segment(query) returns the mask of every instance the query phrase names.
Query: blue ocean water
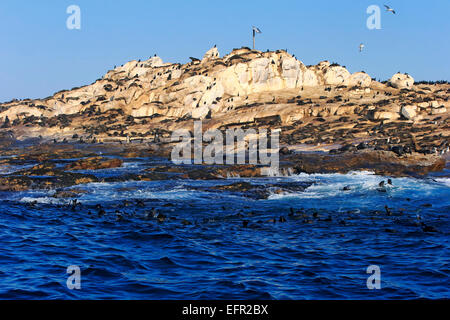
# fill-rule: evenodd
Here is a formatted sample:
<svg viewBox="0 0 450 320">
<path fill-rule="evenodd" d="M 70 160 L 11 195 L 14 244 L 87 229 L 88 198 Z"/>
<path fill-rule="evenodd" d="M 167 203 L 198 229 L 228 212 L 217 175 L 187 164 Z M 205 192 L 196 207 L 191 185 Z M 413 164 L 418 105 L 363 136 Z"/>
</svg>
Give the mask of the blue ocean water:
<svg viewBox="0 0 450 320">
<path fill-rule="evenodd" d="M 309 175 L 303 174 L 290 177 L 207 181 L 173 180 L 168 181 L 96 183 L 73 187 L 87 191 L 78 197 L 81 206 L 72 209 L 68 199 L 52 198 L 54 191 L 0 192 L 0 299 L 383 299 L 450 298 L 449 220 L 450 204 L 450 178 L 436 176 L 425 179 L 403 178 L 392 179 L 393 184 L 384 192 L 379 192 L 379 183 L 388 179 L 367 172 L 345 174 Z M 277 182 L 312 183 L 305 191 L 271 195 L 267 200 L 256 200 L 235 192 L 215 191 L 207 187 L 234 183 L 244 181 L 257 185 Z M 140 170 L 149 164 L 147 159 L 136 159 L 126 163 L 123 168 L 97 171 L 97 175 L 107 177 Z M 366 283 L 369 275 L 365 272 L 371 264 L 381 268 L 381 290 L 368 290 Z M 66 271 L 72 264 L 81 268 L 81 290 L 68 290 L 66 283 L 69 276 Z M 152 216 L 152 208 L 167 218 L 161 223 Z M 424 225 L 433 227 L 435 232 L 425 232 Z M 0 172 L 4 174 L 16 170 L 10 167 Z M 384 206 L 389 206 L 392 214 L 388 215 Z M 106 214 L 99 214 L 99 203 Z"/>
</svg>

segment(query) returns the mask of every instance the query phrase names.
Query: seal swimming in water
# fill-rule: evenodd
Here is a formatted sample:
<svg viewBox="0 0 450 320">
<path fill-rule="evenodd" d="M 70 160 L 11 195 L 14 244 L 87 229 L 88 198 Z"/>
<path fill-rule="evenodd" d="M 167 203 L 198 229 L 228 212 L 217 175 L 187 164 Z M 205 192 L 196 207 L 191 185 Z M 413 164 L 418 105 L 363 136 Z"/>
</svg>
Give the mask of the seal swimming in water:
<svg viewBox="0 0 450 320">
<path fill-rule="evenodd" d="M 184 226 L 192 225 L 192 223 L 191 222 L 187 220 L 183 220 L 182 223 Z"/>
<path fill-rule="evenodd" d="M 294 210 L 291 206 L 289 216 L 291 217 L 295 215 L 295 214 Z"/>
<path fill-rule="evenodd" d="M 426 224 L 422 222 L 421 225 L 423 232 L 430 233 L 434 233 L 438 232 L 438 230 L 432 226 L 426 225 Z"/>
<path fill-rule="evenodd" d="M 379 188 L 376 189 L 380 192 L 386 193 L 387 192 L 386 185 L 385 181 L 381 181 L 379 184 Z"/>
<path fill-rule="evenodd" d="M 385 208 L 385 210 L 388 216 L 392 216 L 392 212 L 390 208 L 386 205 Z"/>
<path fill-rule="evenodd" d="M 165 222 L 167 217 L 163 214 L 159 214 L 157 217 L 158 222 L 163 223 L 161 222 Z"/>
<path fill-rule="evenodd" d="M 105 215 L 106 213 L 104 209 L 99 209 L 98 214 L 99 217 L 101 217 Z"/>
</svg>

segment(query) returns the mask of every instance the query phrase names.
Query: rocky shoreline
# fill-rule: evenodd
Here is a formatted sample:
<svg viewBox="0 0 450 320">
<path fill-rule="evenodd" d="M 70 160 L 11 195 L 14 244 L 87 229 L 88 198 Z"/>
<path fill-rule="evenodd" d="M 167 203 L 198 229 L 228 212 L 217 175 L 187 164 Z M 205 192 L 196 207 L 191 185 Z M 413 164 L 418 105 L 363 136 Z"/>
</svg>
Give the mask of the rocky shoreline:
<svg viewBox="0 0 450 320">
<path fill-rule="evenodd" d="M 252 165 L 176 165 L 171 163 L 169 158 L 170 148 L 162 145 L 134 144 L 127 145 L 119 144 L 51 144 L 47 143 L 18 146 L 14 143 L 0 149 L 0 174 L 0 191 L 52 190 L 56 190 L 55 197 L 76 197 L 77 193 L 72 187 L 93 182 L 106 182 L 182 180 L 224 180 L 224 190 L 246 192 L 250 197 L 261 198 L 269 197 L 269 193 L 288 192 L 300 186 L 278 185 L 269 184 L 262 187 L 253 187 L 243 184 L 228 186 L 226 179 L 231 178 L 266 178 L 261 166 Z M 354 171 L 370 171 L 380 175 L 392 177 L 425 177 L 432 172 L 442 171 L 446 165 L 446 160 L 440 156 L 415 153 L 399 155 L 392 151 L 366 150 L 347 151 L 337 150 L 329 153 L 321 152 L 290 152 L 286 147 L 280 151 L 280 168 L 279 175 L 288 176 L 303 173 L 346 173 Z M 122 168 L 124 162 L 132 159 L 161 159 L 166 164 L 160 165 L 144 160 L 144 166 L 141 170 L 107 177 L 99 177 L 94 173 Z M 14 168 L 10 173 L 7 168 Z"/>
</svg>

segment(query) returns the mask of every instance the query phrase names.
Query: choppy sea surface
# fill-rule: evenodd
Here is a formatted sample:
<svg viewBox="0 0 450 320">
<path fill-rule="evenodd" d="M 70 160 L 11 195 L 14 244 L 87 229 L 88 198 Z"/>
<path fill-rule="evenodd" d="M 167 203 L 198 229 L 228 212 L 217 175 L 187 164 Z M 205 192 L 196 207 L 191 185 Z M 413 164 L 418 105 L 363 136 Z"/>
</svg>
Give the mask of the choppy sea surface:
<svg viewBox="0 0 450 320">
<path fill-rule="evenodd" d="M 52 191 L 0 192 L 0 299 L 309 299 L 429 299 L 450 298 L 449 220 L 450 206 L 450 181 L 447 170 L 444 174 L 421 179 L 395 177 L 383 193 L 379 191 L 379 182 L 389 179 L 369 173 L 298 175 L 290 177 L 207 181 L 179 180 L 140 182 L 93 183 L 72 188 L 86 191 L 78 196 L 79 206 L 72 207 L 69 199 L 55 199 Z M 312 183 L 305 191 L 271 195 L 267 200 L 257 200 L 236 192 L 216 191 L 208 187 L 233 183 L 243 181 L 258 185 L 277 182 Z M 129 159 L 123 168 L 95 171 L 96 175 L 111 176 L 140 171 L 150 159 Z M 67 288 L 68 266 L 79 266 L 81 273 L 81 290 L 71 290 Z M 369 265 L 379 266 L 381 271 L 381 290 L 369 290 L 367 284 Z M 0 174 L 6 174 L 21 168 L 0 168 Z M 155 213 L 166 218 L 159 221 L 153 217 Z"/>
</svg>

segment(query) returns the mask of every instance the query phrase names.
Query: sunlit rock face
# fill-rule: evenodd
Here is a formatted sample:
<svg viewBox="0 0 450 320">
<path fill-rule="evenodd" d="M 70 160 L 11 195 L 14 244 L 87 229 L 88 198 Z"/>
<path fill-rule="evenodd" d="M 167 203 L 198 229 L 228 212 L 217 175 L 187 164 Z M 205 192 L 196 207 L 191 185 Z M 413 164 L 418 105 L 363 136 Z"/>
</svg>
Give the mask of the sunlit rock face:
<svg viewBox="0 0 450 320">
<path fill-rule="evenodd" d="M 213 60 L 218 59 L 220 58 L 220 54 L 218 49 L 215 47 L 212 48 L 206 52 L 202 60 L 202 62 L 208 62 Z"/>
<path fill-rule="evenodd" d="M 222 112 L 227 108 L 226 99 L 232 97 L 241 97 L 256 94 L 308 87 L 317 87 L 329 85 L 356 85 L 366 87 L 370 85 L 372 79 L 364 73 L 350 74 L 344 67 L 331 65 L 327 62 L 322 62 L 316 66 L 307 67 L 300 61 L 285 51 L 267 52 L 253 51 L 246 48 L 236 49 L 221 59 L 218 48 L 214 47 L 207 51 L 201 61 L 196 59 L 186 65 L 164 63 L 161 58 L 156 55 L 144 61 L 131 61 L 110 71 L 102 78 L 90 85 L 58 93 L 44 100 L 38 100 L 25 104 L 17 103 L 14 107 L 0 112 L 0 117 L 16 118 L 17 114 L 49 117 L 82 113 L 92 107 L 103 112 L 120 108 L 134 117 L 149 117 L 156 114 L 166 116 L 190 116 L 201 119 L 208 115 Z"/>
<path fill-rule="evenodd" d="M 350 76 L 349 82 L 349 86 L 355 86 L 368 87 L 371 85 L 372 81 L 371 77 L 367 74 L 363 72 L 356 72 Z"/>
<path fill-rule="evenodd" d="M 336 66 L 334 67 L 330 67 L 325 70 L 324 75 L 325 84 L 330 85 L 347 85 L 351 76 L 351 74 L 344 67 Z"/>
<path fill-rule="evenodd" d="M 393 75 L 389 82 L 392 87 L 399 89 L 412 89 L 412 88 L 414 84 L 414 78 L 407 74 L 396 73 L 398 74 Z"/>
<path fill-rule="evenodd" d="M 32 100 L 16 100 L 0 105 L 0 126 L 0 130 L 17 131 L 19 135 L 36 136 L 64 136 L 69 139 L 73 136 L 106 139 L 125 138 L 129 135 L 148 137 L 156 129 L 170 131 L 188 127 L 192 120 L 199 119 L 205 120 L 205 128 L 223 128 L 237 124 L 257 126 L 262 122 L 268 125 L 293 126 L 291 130 L 312 122 L 323 123 L 334 122 L 336 130 L 360 130 L 340 121 L 375 122 L 407 121 L 416 124 L 430 116 L 446 118 L 450 107 L 442 92 L 446 92 L 446 88 L 435 89 L 436 94 L 421 93 L 422 88 L 414 86 L 414 79 L 408 75 L 396 74 L 387 85 L 375 81 L 365 72 L 350 73 L 345 67 L 326 61 L 308 66 L 284 50 L 263 52 L 244 48 L 236 49 L 222 57 L 216 46 L 206 52 L 201 60 L 193 57 L 185 64 L 166 63 L 156 55 L 146 60 L 134 60 L 114 68 L 92 84 L 59 92 L 48 98 Z M 308 134 L 299 131 L 296 135 L 302 142 L 311 143 Z M 346 135 L 364 139 L 369 130 L 360 133 Z M 418 92 L 407 96 L 401 94 L 405 87 Z M 324 133 L 324 140 L 332 141 L 331 134 Z"/>
</svg>

